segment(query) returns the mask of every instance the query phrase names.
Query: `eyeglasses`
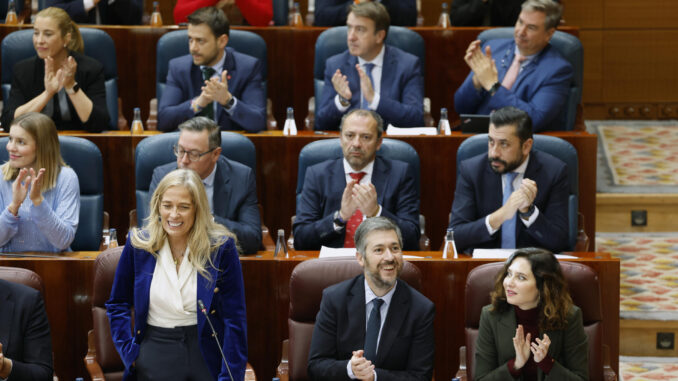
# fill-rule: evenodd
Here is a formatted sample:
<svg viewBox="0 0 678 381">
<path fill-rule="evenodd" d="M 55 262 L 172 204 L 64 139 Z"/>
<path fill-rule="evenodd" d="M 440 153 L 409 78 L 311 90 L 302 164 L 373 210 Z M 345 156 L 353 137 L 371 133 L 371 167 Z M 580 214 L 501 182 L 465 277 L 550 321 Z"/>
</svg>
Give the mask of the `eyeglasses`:
<svg viewBox="0 0 678 381">
<path fill-rule="evenodd" d="M 173 151 L 177 158 L 182 158 L 185 154 L 188 155 L 189 160 L 193 162 L 199 161 L 201 157 L 209 153 L 210 153 L 216 149 L 216 147 L 202 153 L 193 150 L 191 151 L 187 151 L 177 145 L 173 145 Z"/>
</svg>

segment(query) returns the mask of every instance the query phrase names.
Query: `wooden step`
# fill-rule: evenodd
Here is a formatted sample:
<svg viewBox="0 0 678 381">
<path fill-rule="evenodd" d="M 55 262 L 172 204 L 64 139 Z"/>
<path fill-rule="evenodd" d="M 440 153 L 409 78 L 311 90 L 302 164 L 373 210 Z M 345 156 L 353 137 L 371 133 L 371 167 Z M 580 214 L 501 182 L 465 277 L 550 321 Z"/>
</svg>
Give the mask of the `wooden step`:
<svg viewBox="0 0 678 381">
<path fill-rule="evenodd" d="M 596 197 L 596 232 L 674 232 L 678 230 L 678 194 L 630 194 L 608 193 L 598 193 Z M 647 212 L 647 226 L 632 226 L 630 213 L 635 210 L 643 210 Z"/>
<path fill-rule="evenodd" d="M 678 355 L 678 321 L 638 320 L 620 319 L 620 355 L 627 356 L 677 357 Z M 657 332 L 666 332 L 674 334 L 674 345 L 673 349 L 657 349 Z"/>
</svg>

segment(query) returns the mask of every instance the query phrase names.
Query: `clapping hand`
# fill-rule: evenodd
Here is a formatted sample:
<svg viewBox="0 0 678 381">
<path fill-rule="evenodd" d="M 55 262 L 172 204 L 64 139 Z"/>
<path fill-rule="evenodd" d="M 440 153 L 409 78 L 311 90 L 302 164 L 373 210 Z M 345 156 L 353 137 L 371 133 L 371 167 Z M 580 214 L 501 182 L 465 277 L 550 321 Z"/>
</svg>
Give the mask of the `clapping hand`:
<svg viewBox="0 0 678 381">
<path fill-rule="evenodd" d="M 524 335 L 523 325 L 518 325 L 515 335 L 513 339 L 513 343 L 516 355 L 514 366 L 515 369 L 519 369 L 523 367 L 529 358 L 531 348 L 530 345 L 531 338 L 531 334 Z"/>
<path fill-rule="evenodd" d="M 55 66 L 54 61 L 52 57 L 49 56 L 44 59 L 45 63 L 45 67 L 44 84 L 45 90 L 49 92 L 52 95 L 56 94 L 64 85 L 64 80 L 65 76 L 63 71 L 60 67 L 58 70 Z"/>
</svg>

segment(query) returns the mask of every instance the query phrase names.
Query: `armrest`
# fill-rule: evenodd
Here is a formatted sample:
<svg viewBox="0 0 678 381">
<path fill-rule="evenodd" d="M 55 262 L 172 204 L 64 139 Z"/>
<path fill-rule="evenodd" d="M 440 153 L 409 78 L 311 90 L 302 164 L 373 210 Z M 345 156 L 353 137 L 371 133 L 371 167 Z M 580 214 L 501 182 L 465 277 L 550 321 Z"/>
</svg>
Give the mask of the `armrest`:
<svg viewBox="0 0 678 381">
<path fill-rule="evenodd" d="M 281 354 L 281 359 L 276 371 L 276 377 L 280 378 L 281 381 L 288 381 L 289 379 L 288 349 L 289 345 L 289 339 L 285 339 L 282 343 Z"/>
<path fill-rule="evenodd" d="M 92 380 L 93 381 L 105 381 L 102 369 L 101 368 L 97 361 L 96 354 L 96 349 L 94 340 L 94 334 L 93 330 L 88 330 L 88 350 L 84 360 L 87 370 Z"/>
<path fill-rule="evenodd" d="M 308 113 L 305 119 L 304 120 L 304 130 L 312 131 L 314 130 L 315 110 L 315 96 L 314 98 L 313 96 L 309 98 L 308 105 Z"/>
<path fill-rule="evenodd" d="M 267 116 L 267 130 L 277 130 L 278 128 L 277 122 L 274 116 L 273 115 L 272 106 L 272 102 L 270 98 L 267 98 L 266 114 Z"/>
<path fill-rule="evenodd" d="M 157 98 L 154 98 L 150 100 L 149 105 L 149 116 L 146 122 L 145 126 L 146 130 L 157 130 L 157 123 L 158 125 L 157 116 L 158 109 L 157 102 Z"/>
<path fill-rule="evenodd" d="M 275 240 L 274 242 L 271 235 L 269 229 L 263 222 L 264 221 L 262 208 L 261 204 L 258 204 L 259 211 L 260 215 L 260 219 L 262 222 L 261 227 L 262 233 L 262 244 L 263 250 L 268 251 L 275 251 Z"/>
<path fill-rule="evenodd" d="M 430 98 L 426 97 L 425 97 L 423 101 L 424 116 L 424 126 L 427 127 L 434 127 L 436 126 L 435 121 L 431 114 L 431 102 Z"/>
<path fill-rule="evenodd" d="M 128 122 L 127 121 L 123 114 L 122 110 L 123 110 L 121 98 L 118 98 L 118 107 L 117 124 L 118 130 L 124 131 L 125 130 L 129 130 Z"/>
<path fill-rule="evenodd" d="M 465 346 L 461 346 L 459 349 L 459 368 L 457 372 L 455 377 L 459 377 L 461 381 L 467 381 L 467 379 L 466 348 Z"/>
<path fill-rule="evenodd" d="M 425 232 L 425 218 L 424 216 L 420 214 L 419 217 L 420 227 L 420 231 L 419 250 L 422 251 L 430 251 L 431 249 L 430 240 L 427 236 Z"/>
<path fill-rule="evenodd" d="M 589 252 L 590 242 L 589 237 L 587 236 L 585 228 L 585 222 L 584 215 L 580 212 L 578 212 L 578 229 L 577 239 L 575 245 L 575 252 Z"/>
<path fill-rule="evenodd" d="M 252 367 L 248 362 L 246 366 L 246 370 L 244 380 L 247 381 L 256 381 L 256 375 Z"/>
<path fill-rule="evenodd" d="M 610 350 L 608 345 L 604 344 L 602 345 L 603 351 L 603 379 L 606 381 L 617 381 L 617 376 L 614 371 L 611 367 L 610 362 Z"/>
</svg>

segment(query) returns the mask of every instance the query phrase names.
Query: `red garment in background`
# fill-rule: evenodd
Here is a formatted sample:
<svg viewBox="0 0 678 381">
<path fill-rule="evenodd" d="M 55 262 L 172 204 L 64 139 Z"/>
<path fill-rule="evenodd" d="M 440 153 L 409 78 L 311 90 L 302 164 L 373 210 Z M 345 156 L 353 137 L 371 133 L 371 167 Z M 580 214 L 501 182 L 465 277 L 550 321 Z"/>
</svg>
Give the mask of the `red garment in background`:
<svg viewBox="0 0 678 381">
<path fill-rule="evenodd" d="M 272 20 L 273 14 L 272 0 L 236 0 L 236 4 L 240 10 L 243 16 L 251 26 L 268 26 Z M 178 0 L 175 6 L 173 14 L 175 25 L 187 21 L 187 16 L 199 8 L 216 5 L 218 1 L 214 0 Z"/>
</svg>

